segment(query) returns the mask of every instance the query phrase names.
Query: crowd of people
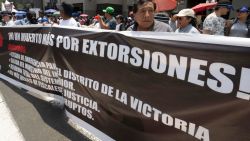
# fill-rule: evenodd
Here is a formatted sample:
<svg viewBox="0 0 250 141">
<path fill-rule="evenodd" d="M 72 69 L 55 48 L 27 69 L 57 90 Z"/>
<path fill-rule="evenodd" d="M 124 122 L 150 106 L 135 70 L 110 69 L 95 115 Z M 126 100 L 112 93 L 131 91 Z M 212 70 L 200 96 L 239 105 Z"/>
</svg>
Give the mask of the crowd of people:
<svg viewBox="0 0 250 141">
<path fill-rule="evenodd" d="M 218 2 L 214 9 L 212 13 L 208 15 L 202 23 L 198 23 L 196 18 L 197 14 L 191 8 L 183 9 L 175 14 L 169 12 L 169 22 L 162 22 L 154 18 L 156 11 L 156 5 L 153 0 L 138 0 L 138 2 L 134 5 L 133 10 L 129 12 L 129 16 L 125 17 L 122 15 L 114 15 L 115 9 L 110 6 L 103 10 L 104 15 L 97 15 L 91 18 L 87 16 L 72 16 L 73 11 L 73 6 L 64 2 L 56 8 L 60 11 L 60 16 L 47 15 L 42 11 L 39 12 L 39 18 L 36 18 L 35 13 L 29 12 L 24 16 L 17 15 L 13 15 L 13 13 L 5 11 L 1 13 L 2 17 L 3 26 L 27 25 L 34 24 L 39 24 L 57 26 L 84 27 L 82 28 L 96 28 L 112 30 L 123 31 L 142 31 L 165 32 L 186 33 L 197 34 L 201 34 L 220 35 L 224 36 L 245 37 L 250 38 L 250 12 L 249 7 L 243 6 L 237 10 L 237 14 L 234 19 L 228 20 L 222 17 L 228 14 L 229 11 L 234 9 L 230 2 Z"/>
</svg>

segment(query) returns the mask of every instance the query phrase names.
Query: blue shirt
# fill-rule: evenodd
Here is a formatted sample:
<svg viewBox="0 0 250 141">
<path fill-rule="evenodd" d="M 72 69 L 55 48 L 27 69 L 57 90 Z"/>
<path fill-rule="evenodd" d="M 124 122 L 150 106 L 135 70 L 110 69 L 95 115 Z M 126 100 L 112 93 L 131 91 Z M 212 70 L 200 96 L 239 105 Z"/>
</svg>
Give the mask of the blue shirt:
<svg viewBox="0 0 250 141">
<path fill-rule="evenodd" d="M 194 27 L 190 24 L 185 27 L 183 28 L 179 28 L 174 32 L 177 33 L 187 33 L 200 34 L 200 32 Z"/>
<path fill-rule="evenodd" d="M 108 18 L 105 22 L 105 24 L 110 28 L 108 29 L 115 30 L 116 28 L 116 21 L 114 17 L 111 17 L 113 18 L 109 20 Z"/>
</svg>

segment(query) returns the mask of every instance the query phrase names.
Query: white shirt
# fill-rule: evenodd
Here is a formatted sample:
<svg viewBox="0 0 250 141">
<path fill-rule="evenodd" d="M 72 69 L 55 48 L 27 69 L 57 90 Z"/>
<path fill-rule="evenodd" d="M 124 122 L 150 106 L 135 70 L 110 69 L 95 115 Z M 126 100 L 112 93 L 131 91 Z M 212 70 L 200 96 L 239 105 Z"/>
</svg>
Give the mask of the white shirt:
<svg viewBox="0 0 250 141">
<path fill-rule="evenodd" d="M 174 32 L 177 33 L 187 33 L 200 34 L 200 32 L 194 27 L 190 24 L 185 27 L 183 28 L 179 28 Z"/>
<path fill-rule="evenodd" d="M 116 26 L 116 31 L 119 31 L 120 27 L 122 24 L 122 23 L 118 24 Z"/>
<path fill-rule="evenodd" d="M 15 24 L 13 20 L 9 20 L 11 21 L 7 22 L 5 26 L 15 26 Z"/>
<path fill-rule="evenodd" d="M 70 19 L 66 20 L 62 20 L 59 25 L 60 26 L 65 26 L 78 27 L 78 25 L 75 19 L 71 17 Z"/>
</svg>

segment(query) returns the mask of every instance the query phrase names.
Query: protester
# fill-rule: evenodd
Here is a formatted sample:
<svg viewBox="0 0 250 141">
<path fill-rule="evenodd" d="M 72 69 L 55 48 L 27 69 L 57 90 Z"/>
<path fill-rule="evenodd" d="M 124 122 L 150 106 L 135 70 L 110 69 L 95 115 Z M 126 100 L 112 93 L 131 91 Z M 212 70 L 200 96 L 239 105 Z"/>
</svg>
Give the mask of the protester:
<svg viewBox="0 0 250 141">
<path fill-rule="evenodd" d="M 135 23 L 134 18 L 130 17 L 126 17 L 128 18 L 125 18 L 125 30 L 126 30 Z"/>
<path fill-rule="evenodd" d="M 124 21 L 125 25 L 125 30 L 126 30 L 135 23 L 134 19 L 134 15 L 133 11 L 130 11 L 128 15 L 129 16 L 125 18 L 125 23 Z"/>
<path fill-rule="evenodd" d="M 3 11 L 2 14 L 2 19 L 4 24 L 2 25 L 5 26 L 15 26 L 15 24 L 12 18 L 12 13 L 8 11 Z"/>
<path fill-rule="evenodd" d="M 229 31 L 230 31 L 229 36 L 240 37 L 246 37 L 250 38 L 250 35 L 248 34 L 250 29 L 250 21 L 247 20 L 247 19 L 249 15 L 249 10 L 247 6 L 245 6 L 241 7 L 241 8 L 237 10 L 237 17 L 233 23 Z"/>
<path fill-rule="evenodd" d="M 117 25 L 116 26 L 116 31 L 124 31 L 125 30 L 124 17 L 121 15 L 117 15 L 116 18 Z"/>
<path fill-rule="evenodd" d="M 64 2 L 62 4 L 58 6 L 58 8 L 60 11 L 60 15 L 62 18 L 62 19 L 59 24 L 59 26 L 66 26 L 75 27 L 79 27 L 79 26 L 75 19 L 72 17 L 73 9 L 72 5 L 68 4 Z"/>
<path fill-rule="evenodd" d="M 206 18 L 203 24 L 203 32 L 204 34 L 217 35 L 224 35 L 225 21 L 221 16 L 226 15 L 229 11 L 229 10 L 233 8 L 230 2 L 218 2 L 217 6 L 215 7 L 215 11 L 206 17 Z"/>
<path fill-rule="evenodd" d="M 200 34 L 200 32 L 196 29 L 195 25 L 196 27 L 195 16 L 195 12 L 191 9 L 185 9 L 181 10 L 177 15 L 176 14 L 178 22 L 178 26 L 179 28 L 174 32 L 177 33 L 191 33 Z"/>
<path fill-rule="evenodd" d="M 29 11 L 26 15 L 27 20 L 26 25 L 35 24 L 39 23 L 38 22 L 36 18 L 36 13 L 34 12 Z"/>
<path fill-rule="evenodd" d="M 114 8 L 110 7 L 108 7 L 102 11 L 106 14 L 104 16 L 106 19 L 104 22 L 102 18 L 97 18 L 98 21 L 100 25 L 101 29 L 105 29 L 114 30 L 116 29 L 116 21 L 114 17 L 113 16 L 114 12 Z"/>
<path fill-rule="evenodd" d="M 154 0 L 139 0 L 134 6 L 133 12 L 134 12 L 135 23 L 126 30 L 131 31 L 147 31 L 164 32 L 172 32 L 172 30 L 170 26 L 169 25 L 159 21 L 155 20 L 154 21 L 154 16 L 156 8 L 156 4 L 152 1 Z"/>
<path fill-rule="evenodd" d="M 86 25 L 87 27 L 90 23 L 90 21 L 88 17 L 89 16 L 80 16 L 79 19 L 79 23 L 82 25 Z"/>
</svg>

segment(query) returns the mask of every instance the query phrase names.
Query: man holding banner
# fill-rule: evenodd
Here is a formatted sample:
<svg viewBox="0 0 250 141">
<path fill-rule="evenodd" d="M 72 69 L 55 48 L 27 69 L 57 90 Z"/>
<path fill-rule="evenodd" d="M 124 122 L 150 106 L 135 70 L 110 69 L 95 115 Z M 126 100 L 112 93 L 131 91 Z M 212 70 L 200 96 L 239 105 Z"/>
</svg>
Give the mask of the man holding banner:
<svg viewBox="0 0 250 141">
<path fill-rule="evenodd" d="M 154 21 L 154 16 L 156 8 L 156 4 L 151 0 L 139 0 L 134 6 L 133 13 L 134 11 L 135 17 L 135 24 L 131 26 L 126 30 L 131 31 L 147 31 L 164 32 L 172 32 L 172 28 L 168 25 L 162 22 L 155 20 Z"/>
</svg>

